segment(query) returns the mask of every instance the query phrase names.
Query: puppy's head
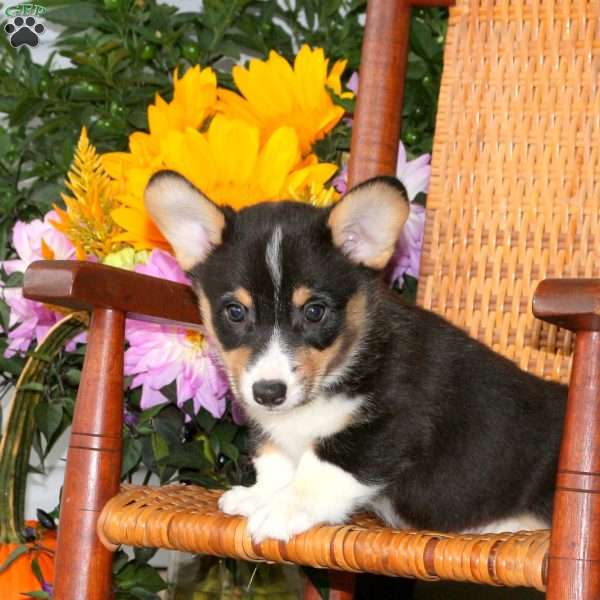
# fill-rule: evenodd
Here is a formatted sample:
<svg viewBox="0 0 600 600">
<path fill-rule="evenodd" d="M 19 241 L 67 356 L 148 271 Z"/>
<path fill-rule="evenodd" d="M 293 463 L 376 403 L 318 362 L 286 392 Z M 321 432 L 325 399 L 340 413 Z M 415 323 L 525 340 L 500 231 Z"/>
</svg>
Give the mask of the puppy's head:
<svg viewBox="0 0 600 600">
<path fill-rule="evenodd" d="M 352 189 L 333 208 L 325 209 L 294 202 L 263 203 L 236 212 L 213 203 L 183 177 L 173 172 L 164 171 L 153 176 L 146 190 L 145 200 L 148 211 L 172 247 L 179 262 L 192 278 L 207 331 L 217 344 L 234 392 L 251 416 L 259 416 L 263 411 L 278 412 L 309 402 L 320 392 L 342 381 L 355 361 L 368 329 L 370 302 L 379 273 L 390 259 L 409 208 L 404 189 L 395 179 L 383 177 L 370 180 Z"/>
</svg>

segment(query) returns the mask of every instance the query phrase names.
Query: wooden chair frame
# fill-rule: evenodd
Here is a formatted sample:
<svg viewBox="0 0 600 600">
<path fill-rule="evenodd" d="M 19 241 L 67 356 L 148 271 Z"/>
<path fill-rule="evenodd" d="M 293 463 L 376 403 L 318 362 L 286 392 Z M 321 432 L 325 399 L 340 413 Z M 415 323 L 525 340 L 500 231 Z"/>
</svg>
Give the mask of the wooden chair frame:
<svg viewBox="0 0 600 600">
<path fill-rule="evenodd" d="M 68 261 L 43 261 L 32 264 L 25 275 L 24 294 L 27 298 L 91 312 L 88 346 L 73 421 L 62 499 L 60 525 L 55 571 L 55 599 L 60 600 L 104 600 L 112 595 L 111 569 L 112 553 L 101 543 L 95 528 L 104 504 L 119 491 L 122 448 L 124 318 L 179 324 L 195 329 L 201 325 L 194 297 L 187 287 L 96 264 Z M 563 442 L 560 457 L 548 569 L 547 599 L 597 600 L 600 596 L 600 417 L 598 409 L 600 390 L 600 280 L 545 280 L 535 294 L 534 311 L 537 317 L 577 333 Z M 395 173 L 411 10 L 414 6 L 451 5 L 451 0 L 369 0 L 363 51 L 359 92 L 353 131 L 349 183 L 355 184 L 371 176 Z M 331 598 L 351 598 L 352 586 L 350 579 L 337 575 L 338 589 Z M 308 589 L 306 598 L 314 598 L 314 591 Z"/>
</svg>

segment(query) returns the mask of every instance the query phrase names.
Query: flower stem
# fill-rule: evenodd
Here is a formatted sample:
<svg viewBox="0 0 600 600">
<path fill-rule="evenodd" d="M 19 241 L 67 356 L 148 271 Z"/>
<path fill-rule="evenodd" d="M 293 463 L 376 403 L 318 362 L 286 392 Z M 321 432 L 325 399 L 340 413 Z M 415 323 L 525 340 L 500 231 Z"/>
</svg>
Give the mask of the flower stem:
<svg viewBox="0 0 600 600">
<path fill-rule="evenodd" d="M 44 381 L 54 358 L 63 347 L 65 343 L 84 329 L 87 324 L 87 315 L 83 313 L 73 313 L 64 318 L 52 328 L 27 361 L 16 386 L 9 410 L 6 430 L 0 442 L 0 544 L 24 542 L 21 532 L 24 522 L 25 493 L 29 462 L 35 428 L 34 409 L 44 396 Z"/>
</svg>

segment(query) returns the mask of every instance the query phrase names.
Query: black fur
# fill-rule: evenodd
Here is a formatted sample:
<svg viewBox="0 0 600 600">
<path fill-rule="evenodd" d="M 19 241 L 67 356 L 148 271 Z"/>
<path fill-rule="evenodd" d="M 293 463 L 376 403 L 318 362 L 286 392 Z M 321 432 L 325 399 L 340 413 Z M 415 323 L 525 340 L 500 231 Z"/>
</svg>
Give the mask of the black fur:
<svg viewBox="0 0 600 600">
<path fill-rule="evenodd" d="M 227 208 L 223 243 L 212 251 L 207 260 L 189 273 L 209 298 L 215 330 L 225 350 L 246 345 L 257 355 L 270 338 L 276 311 L 284 339 L 292 346 L 309 345 L 322 349 L 333 343 L 345 326 L 345 309 L 348 299 L 360 289 L 368 295 L 367 334 L 355 367 L 330 391 L 369 396 L 358 423 L 318 443 L 317 454 L 353 474 L 363 482 L 382 484 L 400 516 L 413 526 L 443 530 L 465 530 L 502 518 L 529 511 L 549 521 L 567 388 L 529 375 L 441 318 L 420 308 L 404 305 L 394 292 L 386 290 L 377 271 L 352 263 L 333 244 L 327 221 L 329 211 L 298 203 L 288 202 L 258 205 L 235 213 Z M 312 288 L 326 301 L 330 313 L 322 327 L 306 327 L 291 307 L 292 289 L 300 284 Z M 275 226 L 283 228 L 283 288 L 279 306 L 273 304 L 273 285 L 263 258 Z M 233 291 L 243 285 L 256 301 L 252 316 L 241 326 L 228 322 L 223 311 Z"/>
</svg>

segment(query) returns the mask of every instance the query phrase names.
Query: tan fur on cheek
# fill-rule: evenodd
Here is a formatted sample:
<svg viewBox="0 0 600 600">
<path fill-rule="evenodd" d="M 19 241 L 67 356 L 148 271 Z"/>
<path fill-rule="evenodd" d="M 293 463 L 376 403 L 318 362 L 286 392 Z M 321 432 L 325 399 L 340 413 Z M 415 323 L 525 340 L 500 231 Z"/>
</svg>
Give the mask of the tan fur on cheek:
<svg viewBox="0 0 600 600">
<path fill-rule="evenodd" d="M 218 339 L 215 332 L 213 323 L 212 318 L 212 313 L 209 301 L 203 292 L 197 290 L 197 294 L 198 294 L 200 311 L 204 326 L 208 334 L 212 341 L 218 345 L 219 349 L 221 349 Z"/>
<path fill-rule="evenodd" d="M 346 322 L 340 334 L 333 344 L 323 350 L 319 350 L 309 347 L 301 347 L 296 354 L 296 360 L 300 378 L 312 387 L 320 379 L 342 365 L 357 350 L 363 336 L 366 320 L 367 299 L 363 292 L 357 292 L 348 302 L 346 308 Z"/>
<path fill-rule="evenodd" d="M 221 354 L 227 370 L 234 382 L 236 389 L 239 389 L 242 374 L 247 366 L 252 354 L 251 348 L 244 346 L 242 346 L 229 351 L 221 350 Z"/>
<path fill-rule="evenodd" d="M 252 352 L 250 348 L 243 346 L 226 352 L 220 343 L 215 331 L 212 319 L 212 313 L 209 301 L 203 292 L 199 291 L 198 294 L 201 313 L 205 328 L 212 341 L 216 344 L 222 361 L 235 391 L 239 389 L 241 375 L 249 362 Z"/>
</svg>

